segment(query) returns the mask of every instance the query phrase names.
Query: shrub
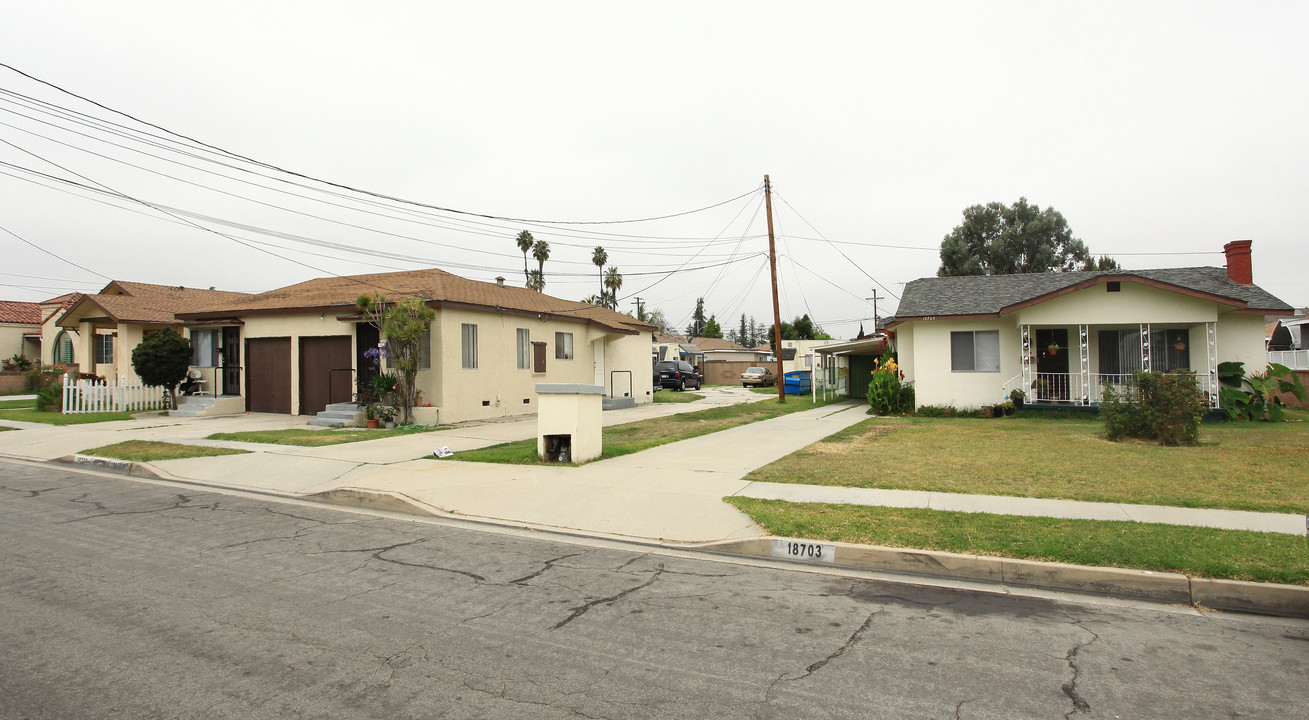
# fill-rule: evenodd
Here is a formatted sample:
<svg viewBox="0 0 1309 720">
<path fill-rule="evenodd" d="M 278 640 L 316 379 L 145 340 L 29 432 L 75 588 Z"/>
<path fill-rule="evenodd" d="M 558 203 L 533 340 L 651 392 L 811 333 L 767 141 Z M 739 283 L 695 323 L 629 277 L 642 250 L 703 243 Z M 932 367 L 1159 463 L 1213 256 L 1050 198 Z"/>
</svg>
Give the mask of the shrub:
<svg viewBox="0 0 1309 720">
<path fill-rule="evenodd" d="M 31 361 L 19 353 L 3 361 L 3 369 L 6 371 L 28 371 L 32 366 Z"/>
<path fill-rule="evenodd" d="M 874 362 L 874 366 L 866 396 L 874 413 L 878 415 L 898 414 L 911 411 L 914 406 L 914 392 L 911 383 L 904 383 L 904 374 L 900 371 L 893 355 L 888 353 Z"/>
<path fill-rule="evenodd" d="M 168 327 L 147 336 L 133 350 L 131 354 L 132 367 L 145 385 L 163 387 L 168 394 L 168 401 L 171 409 L 177 409 L 175 390 L 178 384 L 186 379 L 192 354 L 191 342 Z"/>
<path fill-rule="evenodd" d="M 1288 392 L 1302 401 L 1306 399 L 1306 391 L 1298 376 L 1285 366 L 1277 363 L 1269 364 L 1265 372 L 1242 377 L 1243 363 L 1222 363 L 1219 367 L 1219 375 L 1223 386 L 1220 393 L 1220 404 L 1229 419 L 1280 421 L 1284 418 L 1284 405 L 1279 395 Z M 1246 386 L 1250 387 L 1249 392 L 1242 389 Z"/>
<path fill-rule="evenodd" d="M 38 411 L 62 412 L 63 390 L 63 384 L 61 382 L 47 385 L 37 390 L 35 406 Z"/>
<path fill-rule="evenodd" d="M 947 406 L 935 406 L 927 405 L 918 407 L 914 414 L 923 417 L 951 417 L 954 413 L 954 408 Z"/>
<path fill-rule="evenodd" d="M 1158 373 L 1137 371 L 1121 390 L 1106 389 L 1100 412 L 1105 425 L 1105 437 L 1114 442 L 1127 437 L 1158 440 L 1164 446 L 1193 445 L 1198 443 L 1200 422 L 1207 409 L 1207 402 L 1189 373 Z"/>
<path fill-rule="evenodd" d="M 54 365 L 43 365 L 39 364 L 24 372 L 24 377 L 26 384 L 26 389 L 30 392 L 38 392 L 43 388 L 59 382 L 65 372 L 64 368 Z"/>
</svg>

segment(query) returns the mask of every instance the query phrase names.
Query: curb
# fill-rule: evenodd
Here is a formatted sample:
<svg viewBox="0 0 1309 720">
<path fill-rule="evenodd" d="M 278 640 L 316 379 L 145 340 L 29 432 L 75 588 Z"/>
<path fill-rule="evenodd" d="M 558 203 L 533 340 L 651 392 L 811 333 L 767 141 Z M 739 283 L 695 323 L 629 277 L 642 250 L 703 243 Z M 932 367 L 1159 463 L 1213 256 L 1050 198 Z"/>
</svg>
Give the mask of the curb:
<svg viewBox="0 0 1309 720">
<path fill-rule="evenodd" d="M 363 490 L 355 488 L 336 488 L 334 489 L 296 497 L 300 499 L 331 504 L 433 517 L 440 516 L 420 503 L 400 493 L 374 490 Z"/>
<path fill-rule="evenodd" d="M 695 545 L 694 549 L 709 552 L 763 558 L 808 565 L 833 566 L 976 581 L 1082 593 L 1283 617 L 1309 618 L 1309 587 L 1302 586 L 1187 577 L 1181 574 L 1108 567 L 1092 567 L 1007 558 L 845 543 L 827 543 L 771 537 L 724 541 Z M 794 557 L 776 548 L 775 541 L 784 545 L 788 542 L 833 549 L 829 559 L 811 560 Z"/>
<path fill-rule="evenodd" d="M 132 477 L 142 477 L 156 479 L 166 479 L 145 464 L 115 459 L 79 454 L 75 454 L 56 458 L 55 462 L 89 467 L 91 469 L 115 473 Z"/>
</svg>

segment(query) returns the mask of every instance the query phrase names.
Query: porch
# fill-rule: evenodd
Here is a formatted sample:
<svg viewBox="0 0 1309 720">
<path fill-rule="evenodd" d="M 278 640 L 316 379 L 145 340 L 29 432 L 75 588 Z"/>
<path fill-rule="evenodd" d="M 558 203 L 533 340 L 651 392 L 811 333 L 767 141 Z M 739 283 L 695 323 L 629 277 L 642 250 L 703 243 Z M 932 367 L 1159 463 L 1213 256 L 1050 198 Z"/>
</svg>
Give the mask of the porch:
<svg viewBox="0 0 1309 720">
<path fill-rule="evenodd" d="M 1081 325 L 1067 327 L 1019 325 L 1021 373 L 1001 385 L 1005 394 L 1017 389 L 1023 390 L 1027 402 L 1071 406 L 1099 406 L 1106 389 L 1122 390 L 1136 371 L 1183 372 L 1191 375 L 1212 409 L 1219 406 L 1217 322 L 1187 324 Z"/>
</svg>

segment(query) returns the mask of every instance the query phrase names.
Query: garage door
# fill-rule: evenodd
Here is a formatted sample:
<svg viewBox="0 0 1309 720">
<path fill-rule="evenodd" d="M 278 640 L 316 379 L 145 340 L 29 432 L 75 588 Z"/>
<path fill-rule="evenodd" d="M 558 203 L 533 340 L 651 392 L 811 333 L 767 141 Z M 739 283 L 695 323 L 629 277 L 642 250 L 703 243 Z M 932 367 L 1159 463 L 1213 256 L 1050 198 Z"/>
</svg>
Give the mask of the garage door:
<svg viewBox="0 0 1309 720">
<path fill-rule="evenodd" d="M 251 412 L 291 413 L 291 338 L 287 337 L 247 339 L 246 344 L 246 409 Z"/>
<path fill-rule="evenodd" d="M 304 337 L 300 338 L 300 415 L 313 415 L 325 409 L 328 404 L 352 401 L 352 345 L 351 336 L 341 336 Z"/>
</svg>

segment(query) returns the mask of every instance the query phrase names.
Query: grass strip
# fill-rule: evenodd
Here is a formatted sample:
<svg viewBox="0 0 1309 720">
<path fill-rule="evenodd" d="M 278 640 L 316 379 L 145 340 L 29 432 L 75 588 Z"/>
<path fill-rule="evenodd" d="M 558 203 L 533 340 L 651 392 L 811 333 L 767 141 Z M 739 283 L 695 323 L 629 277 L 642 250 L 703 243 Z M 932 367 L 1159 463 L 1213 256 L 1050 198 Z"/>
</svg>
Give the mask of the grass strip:
<svg viewBox="0 0 1309 720">
<path fill-rule="evenodd" d="M 762 420 L 833 404 L 835 401 L 813 403 L 809 397 L 791 397 L 784 403 L 762 401 L 719 407 L 603 428 L 601 460 L 616 457 Z M 535 438 L 458 453 L 453 459 L 465 461 L 513 464 L 549 464 L 537 458 Z"/>
<path fill-rule="evenodd" d="M 1119 521 L 1102 521 L 939 511 L 915 508 L 895 508 L 791 502 L 729 496 L 726 501 L 752 517 L 771 535 L 1055 562 L 1086 566 L 1103 566 L 1178 573 L 1198 577 L 1305 585 L 1309 584 L 1309 546 L 1303 537 L 1283 534 Z"/>
<path fill-rule="evenodd" d="M 666 392 L 655 392 L 653 402 L 658 403 L 687 403 L 702 399 L 705 397 L 699 394 L 688 392 L 679 392 L 670 391 Z"/>
<path fill-rule="evenodd" d="M 27 399 L 25 400 L 0 400 L 0 410 L 17 409 L 35 409 L 35 399 Z"/>
<path fill-rule="evenodd" d="M 60 426 L 126 420 L 131 420 L 136 413 L 128 412 L 110 412 L 73 414 L 65 415 L 60 413 L 39 411 L 33 409 L 0 409 L 0 419 L 25 422 L 39 423 Z"/>
<path fill-rule="evenodd" d="M 1309 513 L 1309 422 L 1235 422 L 1203 425 L 1199 447 L 1168 447 L 1142 442 L 1110 442 L 1101 437 L 1102 425 L 1096 418 L 1053 420 L 1010 417 L 1002 419 L 915 418 L 869 419 L 748 474 L 748 480 L 839 486 L 878 488 L 1291 513 Z"/>
<path fill-rule="evenodd" d="M 206 439 L 308 447 L 315 447 L 380 439 L 396 436 L 430 432 L 437 428 L 421 427 L 398 428 L 391 429 L 372 429 L 356 428 L 315 430 L 295 429 L 221 433 L 210 434 Z"/>
<path fill-rule="evenodd" d="M 147 462 L 196 457 L 207 457 L 250 453 L 246 450 L 192 445 L 153 441 L 127 441 L 82 451 L 81 454 L 138 462 Z"/>
</svg>

